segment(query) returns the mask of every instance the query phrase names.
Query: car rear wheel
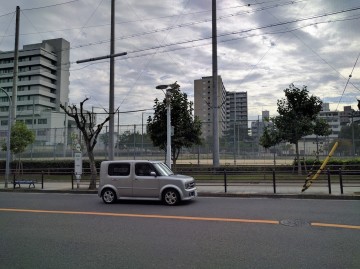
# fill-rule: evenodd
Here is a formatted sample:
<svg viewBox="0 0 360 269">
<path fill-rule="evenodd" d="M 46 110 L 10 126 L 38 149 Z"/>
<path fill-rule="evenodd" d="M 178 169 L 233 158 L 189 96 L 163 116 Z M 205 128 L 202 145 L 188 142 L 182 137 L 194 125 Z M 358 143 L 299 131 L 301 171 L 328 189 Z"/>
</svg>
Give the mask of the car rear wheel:
<svg viewBox="0 0 360 269">
<path fill-rule="evenodd" d="M 110 189 L 105 189 L 102 193 L 102 198 L 104 203 L 109 204 L 113 203 L 115 202 L 117 198 L 116 199 L 116 194 L 114 190 Z"/>
<path fill-rule="evenodd" d="M 174 189 L 166 189 L 163 193 L 163 199 L 162 199 L 165 204 L 170 205 L 174 205 L 178 204 L 180 200 L 180 196 L 178 192 Z"/>
</svg>

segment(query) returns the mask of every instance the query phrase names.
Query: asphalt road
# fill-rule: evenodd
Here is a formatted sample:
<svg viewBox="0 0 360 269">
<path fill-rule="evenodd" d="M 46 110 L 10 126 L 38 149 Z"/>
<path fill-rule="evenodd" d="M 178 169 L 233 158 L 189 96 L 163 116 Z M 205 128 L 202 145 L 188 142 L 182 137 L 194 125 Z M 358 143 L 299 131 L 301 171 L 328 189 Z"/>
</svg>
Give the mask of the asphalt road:
<svg viewBox="0 0 360 269">
<path fill-rule="evenodd" d="M 17 193 L 0 193 L 0 268 L 100 268 L 104 267 L 119 268 L 360 268 L 360 201 L 342 200 L 299 200 L 293 199 L 211 198 L 199 197 L 197 200 L 173 207 L 166 206 L 156 202 L 134 202 L 128 201 L 106 206 L 95 194 Z"/>
</svg>

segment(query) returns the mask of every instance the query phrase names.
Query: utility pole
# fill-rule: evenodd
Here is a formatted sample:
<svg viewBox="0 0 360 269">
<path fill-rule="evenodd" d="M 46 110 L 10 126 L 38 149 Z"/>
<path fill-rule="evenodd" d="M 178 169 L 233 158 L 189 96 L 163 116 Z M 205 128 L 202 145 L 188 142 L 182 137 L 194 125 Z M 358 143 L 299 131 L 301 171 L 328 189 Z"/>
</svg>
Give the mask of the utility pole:
<svg viewBox="0 0 360 269">
<path fill-rule="evenodd" d="M 114 107 L 114 69 L 115 57 L 127 55 L 126 52 L 114 54 L 115 48 L 115 0 L 112 0 L 111 5 L 111 38 L 110 51 L 110 55 L 91 58 L 83 60 L 76 61 L 76 63 L 81 63 L 109 58 L 110 58 L 110 75 L 109 98 L 109 118 L 110 116 L 109 125 L 109 132 L 108 155 L 108 159 L 113 161 L 114 157 L 114 116 L 115 112 Z"/>
<path fill-rule="evenodd" d="M 110 118 L 109 123 L 109 160 L 114 160 L 114 68 L 115 68 L 114 64 L 115 62 L 114 57 L 110 57 L 110 79 L 109 100 L 109 114 Z M 110 51 L 110 55 L 114 55 L 115 47 L 114 49 L 115 37 L 115 0 L 111 0 L 111 38 Z"/>
<path fill-rule="evenodd" d="M 212 0 L 212 70 L 213 76 L 212 74 L 213 80 L 213 101 L 212 105 L 213 109 L 213 167 L 219 167 L 219 142 L 218 109 L 218 83 L 217 50 L 217 38 L 216 5 L 216 0 Z"/>
<path fill-rule="evenodd" d="M 15 38 L 14 59 L 13 73 L 13 77 L 12 98 L 12 108 L 11 106 L 12 111 L 11 116 L 12 114 L 12 120 L 7 124 L 11 124 L 15 123 L 16 119 L 17 98 L 17 89 L 18 69 L 18 54 L 19 34 L 20 14 L 20 8 L 18 5 L 16 8 L 16 17 Z"/>
</svg>

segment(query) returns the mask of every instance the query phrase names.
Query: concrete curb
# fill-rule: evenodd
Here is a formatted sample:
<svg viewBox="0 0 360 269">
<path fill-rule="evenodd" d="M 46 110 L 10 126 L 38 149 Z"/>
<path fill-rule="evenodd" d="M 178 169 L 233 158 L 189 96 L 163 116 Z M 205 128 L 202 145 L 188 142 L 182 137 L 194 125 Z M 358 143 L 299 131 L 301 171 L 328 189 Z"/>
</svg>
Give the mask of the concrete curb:
<svg viewBox="0 0 360 269">
<path fill-rule="evenodd" d="M 201 197 L 218 197 L 241 198 L 264 198 L 287 199 L 322 199 L 343 200 L 360 200 L 360 196 L 352 195 L 333 195 L 311 194 L 272 194 L 250 193 L 217 193 L 201 192 L 197 194 Z"/>
</svg>

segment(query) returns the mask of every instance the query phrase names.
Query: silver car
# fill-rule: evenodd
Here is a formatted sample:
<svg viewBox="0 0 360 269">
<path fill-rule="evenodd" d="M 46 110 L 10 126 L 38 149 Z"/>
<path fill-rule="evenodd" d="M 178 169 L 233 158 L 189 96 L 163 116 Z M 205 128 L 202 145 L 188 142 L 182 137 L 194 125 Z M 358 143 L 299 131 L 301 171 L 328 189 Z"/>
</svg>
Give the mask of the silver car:
<svg viewBox="0 0 360 269">
<path fill-rule="evenodd" d="M 174 174 L 168 166 L 162 162 L 158 161 L 134 160 L 126 161 L 105 161 L 101 163 L 100 174 L 100 184 L 98 190 L 98 194 L 106 204 L 113 203 L 119 199 L 154 200 L 161 200 L 168 205 L 175 205 L 181 201 L 193 199 L 197 196 L 196 184 L 194 178 L 189 176 Z"/>
</svg>

